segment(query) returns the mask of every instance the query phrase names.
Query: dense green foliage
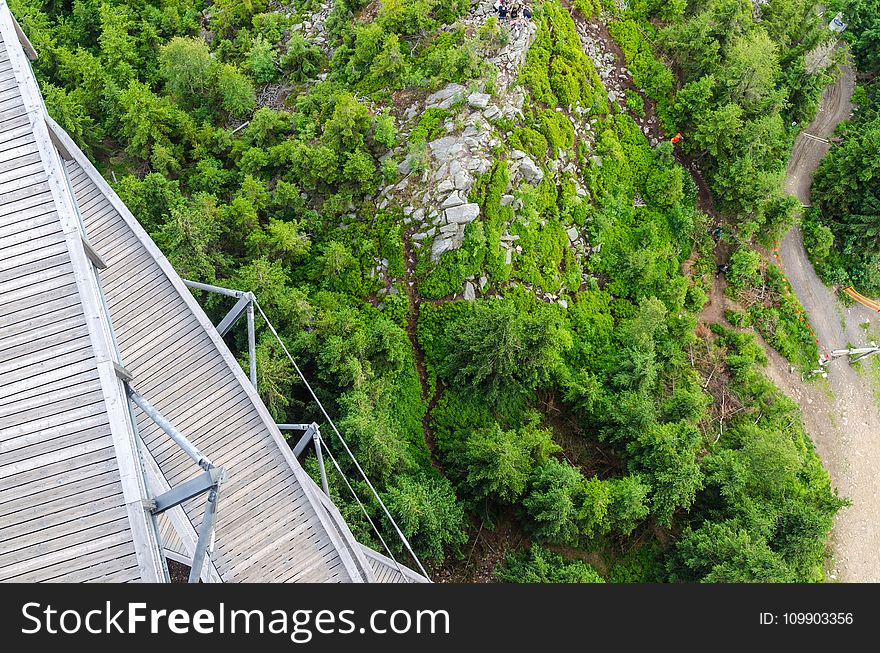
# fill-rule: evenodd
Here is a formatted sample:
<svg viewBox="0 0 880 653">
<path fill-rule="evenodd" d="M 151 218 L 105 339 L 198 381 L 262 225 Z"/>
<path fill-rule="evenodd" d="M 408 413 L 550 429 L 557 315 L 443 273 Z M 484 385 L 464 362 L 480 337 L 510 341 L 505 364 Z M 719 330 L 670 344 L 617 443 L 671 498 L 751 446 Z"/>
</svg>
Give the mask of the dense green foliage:
<svg viewBox="0 0 880 653">
<path fill-rule="evenodd" d="M 566 560 L 561 556 L 535 545 L 527 552 L 509 555 L 504 565 L 497 569 L 496 575 L 500 581 L 512 583 L 599 583 L 604 581 L 592 567 L 580 561 Z"/>
<path fill-rule="evenodd" d="M 814 12 L 812 0 L 771 0 L 760 5 L 761 22 L 754 21 L 752 3 L 735 0 L 714 0 L 704 3 L 653 0 L 634 4 L 623 19 L 608 26 L 623 50 L 635 81 L 657 104 L 658 117 L 668 133 L 682 132 L 683 148 L 697 157 L 720 208 L 734 217 L 744 241 L 756 235 L 766 240 L 792 223 L 796 205 L 783 195 L 781 185 L 785 162 L 795 135 L 814 115 L 822 90 L 834 74 L 834 57 L 822 48 L 831 35 Z M 657 59 L 657 51 L 667 57 L 679 77 L 676 85 L 670 70 Z M 648 18 L 660 20 L 660 30 Z"/>
<path fill-rule="evenodd" d="M 722 360 L 730 375 L 730 389 L 742 408 L 730 421 L 702 463 L 705 474 L 705 483 L 688 518 L 688 524 L 668 563 L 672 580 L 711 582 L 770 582 L 817 581 L 823 578 L 824 547 L 822 537 L 830 530 L 834 513 L 845 503 L 834 492 L 799 418 L 797 406 L 780 392 L 756 367 L 766 363 L 766 357 L 751 335 L 716 329 L 719 335 L 713 355 Z"/>
<path fill-rule="evenodd" d="M 855 119 L 842 130 L 842 144 L 833 147 L 823 160 L 814 178 L 812 197 L 820 210 L 808 213 L 804 225 L 805 243 L 819 274 L 829 283 L 844 285 L 854 284 L 861 291 L 875 295 L 880 294 L 880 192 L 877 187 L 880 176 L 880 83 L 876 80 L 880 70 L 880 6 L 876 2 L 853 0 L 842 5 L 849 24 L 845 36 L 850 41 L 863 85 L 858 87 L 853 97 L 856 111 Z"/>
<path fill-rule="evenodd" d="M 417 552 L 433 565 L 452 564 L 475 533 L 507 521 L 529 545 L 509 554 L 496 577 L 507 582 L 599 582 L 595 568 L 550 551 L 559 546 L 608 557 L 611 580 L 817 580 L 831 517 L 840 505 L 791 405 L 757 372 L 757 348 L 734 333 L 698 339 L 696 329 L 713 263 L 705 248 L 707 217 L 695 208 L 696 186 L 665 143 L 652 147 L 629 112 L 614 110 L 566 8 L 554 0 L 535 7 L 536 37 L 516 80 L 527 96 L 522 111 L 464 125 L 465 101 L 408 113 L 405 106 L 454 81 L 496 96 L 490 57 L 509 35 L 493 18 L 474 31 L 458 20 L 470 7 L 460 0 L 335 1 L 327 23 L 328 44 L 311 43 L 296 27 L 310 11 L 308 2 L 295 3 L 289 16 L 265 0 L 76 0 L 69 6 L 18 0 L 12 6 L 41 55 L 34 64 L 51 112 L 115 181 L 115 189 L 184 277 L 253 291 Z M 783 153 L 792 140 L 788 122 L 808 115 L 814 96 L 797 64 L 817 40 L 813 22 L 791 24 L 804 3 L 770 0 L 763 23 L 754 24 L 739 3 L 718 0 L 687 12 L 680 2 L 653 8 L 669 25 L 657 33 L 641 4 L 611 29 L 664 123 L 681 127 L 712 173 L 712 183 L 748 235 L 786 223 L 790 207 L 776 192 Z M 412 215 L 432 171 L 431 141 L 469 129 L 489 131 L 488 163 L 467 193 L 480 215 L 464 229 L 461 247 L 431 259 L 433 232 L 416 241 Z M 261 332 L 257 348 L 260 396 L 278 421 L 323 421 L 274 339 Z M 716 357 L 743 409 L 717 438 L 718 374 L 702 364 L 704 350 Z M 367 520 L 338 475 L 330 473 L 330 494 L 357 536 L 378 549 Z M 766 277 L 776 293 L 779 283 L 745 252 L 732 264 L 731 284 L 743 293 Z M 339 459 L 371 518 L 391 532 L 382 510 L 342 455 Z M 682 89 L 652 48 L 656 41 L 682 67 Z M 202 296 L 208 315 L 217 319 L 230 307 L 224 298 Z M 529 184 L 519 170 L 524 152 L 541 171 L 540 180 Z M 641 95 L 629 93 L 625 106 L 636 117 L 646 110 Z M 751 315 L 782 334 L 788 318 Z M 465 281 L 479 288 L 479 299 L 458 302 Z M 683 270 L 694 248 L 701 254 L 692 275 Z M 597 13 L 600 2 L 578 1 L 581 13 Z M 406 196 L 397 163 L 409 162 Z M 227 336 L 233 350 L 243 352 L 243 337 Z M 324 436 L 331 451 L 341 452 L 328 427 Z M 698 39 L 707 52 L 689 52 Z"/>
</svg>

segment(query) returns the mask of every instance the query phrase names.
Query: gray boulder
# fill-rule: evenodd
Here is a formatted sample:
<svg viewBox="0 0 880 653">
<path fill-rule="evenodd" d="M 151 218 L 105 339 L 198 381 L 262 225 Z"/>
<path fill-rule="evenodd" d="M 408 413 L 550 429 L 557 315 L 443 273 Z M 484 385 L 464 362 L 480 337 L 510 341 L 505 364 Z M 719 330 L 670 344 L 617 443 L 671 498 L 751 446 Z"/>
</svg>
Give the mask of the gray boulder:
<svg viewBox="0 0 880 653">
<path fill-rule="evenodd" d="M 491 98 L 490 94 L 482 93 L 472 93 L 467 99 L 469 105 L 475 109 L 481 110 L 486 108 Z"/>
<path fill-rule="evenodd" d="M 459 206 L 460 205 L 465 204 L 465 200 L 461 197 L 457 191 L 451 193 L 441 205 L 441 208 L 446 209 Z"/>
<path fill-rule="evenodd" d="M 474 203 L 469 203 L 447 208 L 445 213 L 447 221 L 451 224 L 468 224 L 478 218 L 480 210 L 479 205 Z"/>
<path fill-rule="evenodd" d="M 544 174 L 542 170 L 528 157 L 524 157 L 521 161 L 519 170 L 527 182 L 534 185 L 539 183 L 543 180 Z"/>
</svg>

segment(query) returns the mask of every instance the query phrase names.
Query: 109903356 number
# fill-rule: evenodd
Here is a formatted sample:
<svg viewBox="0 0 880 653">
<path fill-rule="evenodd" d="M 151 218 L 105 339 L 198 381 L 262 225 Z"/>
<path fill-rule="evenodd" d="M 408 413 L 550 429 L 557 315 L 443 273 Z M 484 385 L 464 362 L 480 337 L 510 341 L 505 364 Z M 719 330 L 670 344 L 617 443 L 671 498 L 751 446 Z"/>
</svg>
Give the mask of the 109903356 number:
<svg viewBox="0 0 880 653">
<path fill-rule="evenodd" d="M 853 623 L 853 614 L 849 612 L 787 612 L 782 614 L 782 622 L 787 625 L 849 625 Z"/>
</svg>

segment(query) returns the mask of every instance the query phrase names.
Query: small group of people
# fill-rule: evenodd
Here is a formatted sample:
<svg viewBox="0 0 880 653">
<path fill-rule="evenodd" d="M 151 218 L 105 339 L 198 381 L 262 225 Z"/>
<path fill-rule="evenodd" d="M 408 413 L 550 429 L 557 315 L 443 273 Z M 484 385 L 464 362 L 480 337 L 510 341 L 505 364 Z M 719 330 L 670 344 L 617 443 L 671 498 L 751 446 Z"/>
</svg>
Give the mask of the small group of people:
<svg viewBox="0 0 880 653">
<path fill-rule="evenodd" d="M 514 0 L 496 0 L 493 8 L 498 14 L 500 20 L 509 20 L 516 23 L 519 19 L 528 20 L 532 18 L 532 9 L 527 5 L 522 4 Z"/>
</svg>

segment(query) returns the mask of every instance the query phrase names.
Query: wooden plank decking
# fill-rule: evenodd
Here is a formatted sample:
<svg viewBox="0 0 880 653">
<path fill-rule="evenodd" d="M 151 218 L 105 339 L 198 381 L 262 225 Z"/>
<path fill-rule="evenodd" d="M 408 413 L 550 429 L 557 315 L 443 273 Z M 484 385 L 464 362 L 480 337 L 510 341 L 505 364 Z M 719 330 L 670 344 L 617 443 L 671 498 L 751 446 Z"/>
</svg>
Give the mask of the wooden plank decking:
<svg viewBox="0 0 880 653">
<path fill-rule="evenodd" d="M 112 581 L 167 580 L 163 556 L 186 562 L 194 551 L 206 499 L 200 496 L 154 519 L 144 509 L 145 501 L 202 472 L 151 420 L 135 408 L 135 425 L 114 365 L 121 364 L 133 377 L 132 386 L 226 473 L 217 514 L 215 543 L 201 580 L 233 582 L 411 582 L 425 579 L 358 544 L 336 508 L 302 469 L 234 357 L 170 264 L 73 141 L 48 117 L 26 56 L 35 56 L 4 1 L 0 0 L 0 581 Z M 92 249 L 107 266 L 97 274 Z"/>
<path fill-rule="evenodd" d="M 134 376 L 133 384 L 175 427 L 227 472 L 228 481 L 222 486 L 214 553 L 211 557 L 223 581 L 244 582 L 341 582 L 362 581 L 366 575 L 354 561 L 355 542 L 345 542 L 310 485 L 301 480 L 304 474 L 236 363 L 204 315 L 178 277 L 164 270 L 151 240 L 121 215 L 96 172 L 84 159 L 65 162 L 90 242 L 109 267 L 100 275 L 124 365 Z M 146 417 L 138 414 L 138 430 L 170 486 L 195 476 L 200 470 Z M 200 524 L 204 501 L 197 498 L 183 507 L 195 530 Z M 170 536 L 170 524 L 161 525 L 172 549 L 184 547 L 178 535 Z M 76 145 L 65 143 L 67 149 L 75 151 Z"/>
<path fill-rule="evenodd" d="M 83 292 L 91 281 L 84 271 L 82 252 L 72 252 L 69 222 L 59 212 L 56 190 L 50 185 L 45 147 L 29 116 L 27 78 L 30 74 L 17 41 L 10 43 L 11 20 L 4 2 L 0 9 L 0 250 L 0 581 L 92 581 L 112 577 L 117 581 L 160 580 L 156 575 L 146 576 L 137 556 L 138 534 L 131 521 L 122 476 L 134 473 L 119 459 L 119 436 L 107 407 L 108 389 L 100 372 L 94 326 L 89 326 Z"/>
</svg>

